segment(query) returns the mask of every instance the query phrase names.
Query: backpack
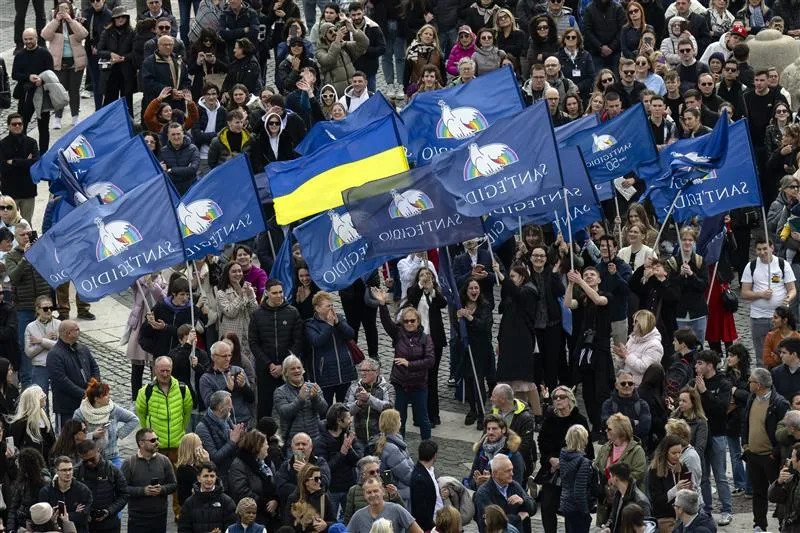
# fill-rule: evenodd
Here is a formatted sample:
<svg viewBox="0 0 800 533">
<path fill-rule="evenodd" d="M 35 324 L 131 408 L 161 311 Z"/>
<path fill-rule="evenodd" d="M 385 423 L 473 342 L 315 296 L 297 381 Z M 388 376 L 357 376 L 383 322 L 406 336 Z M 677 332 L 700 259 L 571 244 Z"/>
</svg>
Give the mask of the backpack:
<svg viewBox="0 0 800 533">
<path fill-rule="evenodd" d="M 634 409 L 637 420 L 640 418 L 641 408 L 641 404 L 639 400 L 634 403 Z M 612 396 L 611 401 L 612 414 L 620 412 L 618 403 Z"/>
<path fill-rule="evenodd" d="M 154 384 L 149 382 L 145 389 L 145 401 L 148 405 L 153 392 Z M 179 387 L 182 399 L 185 400 L 186 392 L 186 385 L 179 382 Z"/>
<path fill-rule="evenodd" d="M 783 258 L 779 257 L 778 258 L 779 269 L 781 274 L 781 280 L 783 280 L 785 275 L 785 262 Z M 757 264 L 757 259 L 755 259 L 749 262 L 749 269 L 752 280 Z"/>
<path fill-rule="evenodd" d="M 665 382 L 667 393 L 670 397 L 677 397 L 681 389 L 689 384 L 689 383 L 695 376 L 694 369 L 686 358 L 681 357 L 680 360 L 675 362 L 669 366 L 665 378 Z"/>
<path fill-rule="evenodd" d="M 590 463 L 591 473 L 588 488 L 589 504 L 590 512 L 596 512 L 598 503 L 604 501 L 605 497 L 605 491 L 606 479 L 604 473 L 599 470 L 595 466 L 592 461 L 587 458 L 584 459 Z"/>
</svg>

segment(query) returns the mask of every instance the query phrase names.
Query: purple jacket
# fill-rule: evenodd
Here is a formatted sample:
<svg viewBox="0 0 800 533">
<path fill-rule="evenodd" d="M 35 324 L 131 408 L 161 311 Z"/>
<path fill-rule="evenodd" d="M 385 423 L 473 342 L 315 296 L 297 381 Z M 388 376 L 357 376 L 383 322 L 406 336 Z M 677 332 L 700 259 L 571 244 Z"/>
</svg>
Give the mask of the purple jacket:
<svg viewBox="0 0 800 533">
<path fill-rule="evenodd" d="M 389 381 L 397 388 L 401 388 L 405 390 L 420 390 L 427 389 L 428 375 L 428 370 L 434 366 L 435 362 L 434 347 L 432 338 L 424 333 L 421 324 L 417 332 L 408 333 L 393 322 L 385 305 L 380 307 L 380 318 L 386 333 L 391 337 L 395 351 L 394 358 L 405 358 L 408 362 L 408 366 L 393 365 Z"/>
<path fill-rule="evenodd" d="M 251 284 L 255 291 L 257 300 L 260 303 L 265 290 L 265 287 L 268 276 L 264 270 L 252 264 L 250 268 L 246 273 L 245 272 L 242 283 L 247 280 Z"/>
<path fill-rule="evenodd" d="M 475 43 L 475 37 L 473 33 L 473 40 L 469 47 L 463 48 L 459 41 L 453 46 L 447 59 L 446 69 L 449 74 L 455 76 L 459 76 L 458 67 L 458 61 L 465 56 L 471 58 L 475 51 L 476 46 Z"/>
</svg>

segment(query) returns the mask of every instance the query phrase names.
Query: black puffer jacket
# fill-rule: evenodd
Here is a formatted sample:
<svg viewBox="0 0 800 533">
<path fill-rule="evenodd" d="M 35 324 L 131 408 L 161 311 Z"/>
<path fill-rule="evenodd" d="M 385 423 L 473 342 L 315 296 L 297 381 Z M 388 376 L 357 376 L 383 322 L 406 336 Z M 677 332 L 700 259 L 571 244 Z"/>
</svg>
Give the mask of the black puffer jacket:
<svg viewBox="0 0 800 533">
<path fill-rule="evenodd" d="M 116 514 L 127 505 L 128 495 L 127 482 L 119 469 L 114 466 L 108 461 L 99 456 L 99 462 L 94 469 L 87 468 L 85 460 L 77 469 L 75 478 L 85 484 L 93 494 L 92 510 L 107 510 L 106 519 L 100 522 L 92 522 L 92 532 L 119 531 L 120 521 Z"/>
<path fill-rule="evenodd" d="M 167 297 L 152 308 L 152 312 L 156 321 L 161 320 L 167 325 L 163 330 L 154 330 L 147 321 L 142 324 L 139 341 L 140 346 L 146 351 L 156 356 L 168 355 L 173 347 L 178 346 L 177 328 L 184 324 L 191 324 L 191 311 L 188 305 L 177 307 L 171 302 L 171 298 Z M 205 324 L 208 317 L 195 306 L 194 317 Z"/>
<path fill-rule="evenodd" d="M 345 434 L 344 432 L 338 437 L 333 437 L 327 429 L 321 429 L 319 438 L 315 442 L 315 451 L 326 460 L 330 468 L 331 474 L 331 479 L 329 489 L 332 492 L 345 492 L 356 483 L 355 468 L 356 464 L 361 456 L 351 448 L 345 456 L 341 452 L 341 448 Z"/>
<path fill-rule="evenodd" d="M 18 527 L 24 527 L 26 520 L 30 518 L 30 507 L 39 501 L 39 491 L 51 481 L 50 474 L 45 468 L 42 472 L 43 477 L 39 483 L 29 484 L 23 486 L 17 481 L 14 482 L 12 488 L 12 496 L 8 508 L 8 515 L 6 525 L 8 531 L 16 531 Z M 17 444 L 18 449 L 21 446 Z"/>
<path fill-rule="evenodd" d="M 236 84 L 244 84 L 252 94 L 256 94 L 260 93 L 262 87 L 260 66 L 255 55 L 250 55 L 240 59 L 233 59 L 228 67 L 228 72 L 223 83 L 222 91 L 227 92 Z"/>
<path fill-rule="evenodd" d="M 230 486 L 228 491 L 234 500 L 238 501 L 245 497 L 252 497 L 258 503 L 257 522 L 263 524 L 267 523 L 270 519 L 266 511 L 266 505 L 270 500 L 279 501 L 276 493 L 274 473 L 264 463 L 259 461 L 250 453 L 240 449 L 229 470 L 229 476 Z"/>
<path fill-rule="evenodd" d="M 620 37 L 622 28 L 626 23 L 626 16 L 624 8 L 610 0 L 594 0 L 587 8 L 584 14 L 584 45 L 587 51 L 596 56 L 600 56 L 600 47 L 605 44 L 615 52 L 620 51 Z"/>
<path fill-rule="evenodd" d="M 171 142 L 167 142 L 161 149 L 158 159 L 167 165 L 167 174 L 175 186 L 179 194 L 183 195 L 195 181 L 197 176 L 200 164 L 200 154 L 198 148 L 192 144 L 188 136 L 184 136 L 183 142 L 179 148 L 174 148 Z"/>
<path fill-rule="evenodd" d="M 223 492 L 221 484 L 218 480 L 215 488 L 210 492 L 201 492 L 199 483 L 195 483 L 194 492 L 182 505 L 178 526 L 178 533 L 205 533 L 215 530 L 223 531 L 237 521 L 235 511 L 237 506 L 232 499 Z"/>
<path fill-rule="evenodd" d="M 256 375 L 263 375 L 268 369 L 269 362 L 279 365 L 290 353 L 301 357 L 304 338 L 303 333 L 303 321 L 298 311 L 285 300 L 279 307 L 271 307 L 265 302 L 253 314 L 249 323 L 248 338 L 249 345 L 255 359 Z"/>
</svg>

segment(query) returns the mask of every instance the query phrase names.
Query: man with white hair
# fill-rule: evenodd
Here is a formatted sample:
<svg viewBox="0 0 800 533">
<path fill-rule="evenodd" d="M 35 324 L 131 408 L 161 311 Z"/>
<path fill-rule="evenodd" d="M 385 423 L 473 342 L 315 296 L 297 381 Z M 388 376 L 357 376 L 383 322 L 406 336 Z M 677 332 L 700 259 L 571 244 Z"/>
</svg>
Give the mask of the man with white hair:
<svg viewBox="0 0 800 533">
<path fill-rule="evenodd" d="M 288 442 L 291 437 L 300 432 L 308 433 L 313 440 L 320 435 L 320 418 L 325 416 L 329 407 L 318 384 L 305 381 L 303 364 L 297 356 L 289 355 L 284 360 L 282 366 L 282 373 L 285 383 L 276 389 L 274 396 L 274 410 L 280 420 L 280 425 L 284 442 Z"/>
<path fill-rule="evenodd" d="M 700 510 L 701 504 L 699 494 L 695 491 L 686 489 L 678 490 L 673 506 L 675 511 L 677 522 L 676 526 L 673 530 L 673 533 L 713 532 L 716 531 L 716 525 L 712 517 Z"/>
<path fill-rule="evenodd" d="M 312 464 L 320 468 L 321 487 L 325 489 L 330 488 L 331 473 L 329 465 L 323 457 L 313 453 L 314 447 L 311 437 L 307 434 L 302 432 L 294 435 L 291 441 L 291 455 L 277 468 L 275 483 L 280 501 L 281 516 L 289 516 L 288 498 L 297 490 L 298 474 L 306 464 Z"/>
<path fill-rule="evenodd" d="M 768 526 L 767 521 L 767 493 L 769 484 L 777 479 L 780 464 L 775 450 L 778 446 L 776 435 L 778 422 L 782 420 L 789 408 L 789 403 L 774 389 L 771 372 L 764 368 L 755 368 L 748 381 L 751 394 L 746 403 L 744 427 L 742 434 L 743 456 L 746 460 L 747 474 L 753 490 L 753 505 L 754 527 L 766 531 Z"/>
<path fill-rule="evenodd" d="M 781 449 L 781 461 L 787 461 L 791 456 L 791 448 L 800 442 L 800 411 L 794 410 L 788 410 L 783 419 L 778 425 L 776 432 L 776 437 Z"/>
<path fill-rule="evenodd" d="M 501 454 L 496 454 L 490 463 L 492 480 L 481 485 L 475 493 L 474 498 L 476 517 L 480 533 L 484 533 L 485 529 L 484 516 L 484 511 L 487 506 L 493 504 L 499 505 L 506 514 L 510 524 L 515 526 L 517 530 L 522 531 L 522 523 L 536 513 L 536 505 L 534 501 L 520 484 L 513 480 L 513 465 L 508 456 Z"/>
<path fill-rule="evenodd" d="M 501 416 L 509 429 L 513 430 L 522 440 L 518 451 L 522 456 L 525 462 L 525 470 L 524 479 L 531 475 L 537 459 L 537 450 L 534 438 L 535 420 L 534 414 L 525 402 L 514 397 L 513 389 L 509 384 L 501 383 L 495 386 L 491 394 L 492 414 Z"/>
<path fill-rule="evenodd" d="M 220 390 L 211 394 L 209 405 L 206 412 L 197 424 L 196 431 L 203 444 L 203 448 L 208 452 L 210 461 L 216 465 L 218 474 L 226 490 L 230 486 L 228 482 L 228 471 L 233 460 L 237 456 L 239 439 L 247 431 L 244 423 L 234 423 L 231 417 L 233 406 L 231 393 L 226 390 Z"/>
</svg>

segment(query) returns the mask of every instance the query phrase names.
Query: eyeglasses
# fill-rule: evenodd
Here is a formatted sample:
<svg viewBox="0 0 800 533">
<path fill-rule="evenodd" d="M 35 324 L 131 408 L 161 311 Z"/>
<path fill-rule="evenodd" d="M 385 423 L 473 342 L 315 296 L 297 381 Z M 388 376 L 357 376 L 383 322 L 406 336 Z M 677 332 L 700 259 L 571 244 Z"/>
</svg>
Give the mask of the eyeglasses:
<svg viewBox="0 0 800 533">
<path fill-rule="evenodd" d="M 682 53 L 691 53 L 692 51 L 692 49 L 679 49 L 679 52 Z"/>
<path fill-rule="evenodd" d="M 0 205 L 0 210 L 13 210 L 14 208 L 13 206 L 9 205 Z"/>
<path fill-rule="evenodd" d="M 54 307 L 52 306 L 41 306 L 40 309 L 41 311 L 46 312 L 50 312 L 52 311 Z"/>
<path fill-rule="evenodd" d="M 483 40 L 489 41 L 493 40 L 493 37 L 490 35 L 484 35 L 480 37 L 480 40 L 485 41 Z"/>
<path fill-rule="evenodd" d="M 139 442 L 145 442 L 156 443 L 158 442 L 158 438 L 156 437 L 154 437 L 150 439 L 143 439 Z"/>
<path fill-rule="evenodd" d="M 784 109 L 779 109 L 774 112 L 777 114 L 788 114 L 789 112 L 788 110 Z"/>
<path fill-rule="evenodd" d="M 713 86 L 713 82 L 704 82 L 697 84 L 700 86 L 708 87 L 709 86 Z"/>
<path fill-rule="evenodd" d="M 727 67 L 723 69 L 725 70 L 725 72 L 735 73 L 738 72 L 738 68 L 731 68 Z"/>
<path fill-rule="evenodd" d="M 563 400 L 568 398 L 567 395 L 559 394 L 561 395 L 555 395 L 554 394 L 553 399 L 557 401 L 559 400 Z"/>
<path fill-rule="evenodd" d="M 404 319 L 403 322 L 405 324 L 413 324 L 417 322 L 417 319 Z"/>
<path fill-rule="evenodd" d="M 564 36 L 564 40 L 577 40 L 577 35 L 571 34 L 569 35 Z"/>
<path fill-rule="evenodd" d="M 366 472 L 365 473 L 366 476 L 375 476 L 379 475 L 380 471 L 379 469 L 374 469 L 376 470 L 370 470 Z"/>
<path fill-rule="evenodd" d="M 800 185 L 794 184 L 793 185 L 789 185 L 783 188 L 797 189 L 800 188 Z"/>
<path fill-rule="evenodd" d="M 649 66 L 648 62 L 646 61 L 640 61 L 635 63 L 637 64 L 635 65 L 640 66 Z"/>
<path fill-rule="evenodd" d="M 628 11 L 628 14 L 638 13 L 641 11 L 637 9 L 632 9 Z"/>
<path fill-rule="evenodd" d="M 632 387 L 634 386 L 634 382 L 632 381 L 626 381 L 622 382 L 619 382 L 620 386 L 627 387 Z"/>
<path fill-rule="evenodd" d="M 311 478 L 308 480 L 318 483 L 322 482 L 321 481 L 321 476 L 315 476 Z"/>
</svg>

